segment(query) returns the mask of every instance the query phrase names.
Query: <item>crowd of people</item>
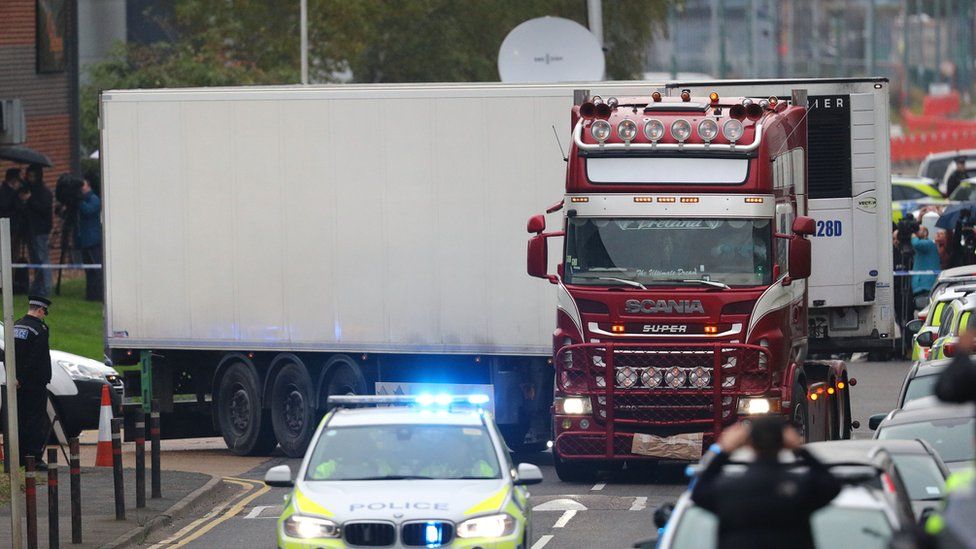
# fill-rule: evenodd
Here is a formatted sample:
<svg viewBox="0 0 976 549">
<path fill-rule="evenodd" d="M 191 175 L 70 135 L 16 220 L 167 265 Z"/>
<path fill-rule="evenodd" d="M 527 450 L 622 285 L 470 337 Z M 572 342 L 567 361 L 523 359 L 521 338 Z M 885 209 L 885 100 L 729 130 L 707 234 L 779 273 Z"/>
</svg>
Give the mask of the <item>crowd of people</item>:
<svg viewBox="0 0 976 549">
<path fill-rule="evenodd" d="M 14 292 L 48 297 L 52 292 L 51 239 L 55 214 L 62 220 L 62 238 L 60 242 L 62 257 L 70 262 L 80 261 L 86 264 L 101 264 L 102 258 L 101 202 L 91 183 L 93 178 L 62 174 L 57 181 L 57 201 L 44 179 L 43 167 L 34 163 L 23 170 L 18 167 L 8 168 L 0 185 L 0 218 L 10 218 L 11 236 L 11 247 L 14 263 L 33 265 L 33 278 L 26 269 L 16 269 L 14 275 Z M 101 300 L 103 295 L 101 269 L 86 269 L 86 300 Z"/>
</svg>

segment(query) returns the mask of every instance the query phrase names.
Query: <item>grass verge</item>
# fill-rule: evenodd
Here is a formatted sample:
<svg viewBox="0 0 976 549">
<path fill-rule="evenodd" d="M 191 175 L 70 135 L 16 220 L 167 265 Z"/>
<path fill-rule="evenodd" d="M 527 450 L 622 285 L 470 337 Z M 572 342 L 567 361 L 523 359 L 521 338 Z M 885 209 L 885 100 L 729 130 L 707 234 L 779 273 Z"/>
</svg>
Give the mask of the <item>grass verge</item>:
<svg viewBox="0 0 976 549">
<path fill-rule="evenodd" d="M 100 361 L 104 359 L 103 329 L 104 325 L 104 308 L 102 302 L 90 301 L 85 300 L 85 279 L 81 277 L 76 279 L 62 280 L 61 295 L 54 295 L 52 290 L 50 314 L 46 320 L 51 329 L 50 345 L 51 349 L 72 353 Z M 27 295 L 15 295 L 15 319 L 22 317 L 27 312 Z"/>
</svg>

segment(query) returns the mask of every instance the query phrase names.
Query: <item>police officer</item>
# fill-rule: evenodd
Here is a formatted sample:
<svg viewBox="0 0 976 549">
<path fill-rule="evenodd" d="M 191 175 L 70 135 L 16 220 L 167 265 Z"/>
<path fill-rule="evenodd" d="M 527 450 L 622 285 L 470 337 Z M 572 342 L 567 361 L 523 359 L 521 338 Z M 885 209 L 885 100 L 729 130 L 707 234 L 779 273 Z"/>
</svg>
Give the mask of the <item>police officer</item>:
<svg viewBox="0 0 976 549">
<path fill-rule="evenodd" d="M 750 423 L 739 423 L 724 430 L 709 453 L 713 454 L 692 488 L 691 497 L 695 504 L 715 514 L 719 522 L 717 546 L 721 549 L 738 548 L 779 548 L 783 547 L 813 549 L 814 545 L 809 519 L 813 512 L 829 503 L 840 492 L 841 484 L 823 464 L 801 447 L 803 441 L 794 428 L 785 425 L 781 418 L 758 416 Z M 720 474 L 732 451 L 751 445 L 757 457 L 741 475 L 728 476 Z M 809 466 L 806 472 L 789 471 L 777 458 L 782 449 L 793 450 L 797 458 Z"/>
<path fill-rule="evenodd" d="M 29 296 L 29 304 L 28 313 L 16 322 L 14 328 L 15 350 L 18 390 L 18 422 L 21 442 L 20 447 L 21 458 L 29 455 L 34 456 L 40 469 L 47 468 L 42 460 L 43 452 L 49 435 L 50 427 L 47 411 L 47 385 L 51 379 L 51 362 L 49 344 L 49 329 L 44 320 L 47 316 L 51 301 L 42 296 Z"/>
</svg>

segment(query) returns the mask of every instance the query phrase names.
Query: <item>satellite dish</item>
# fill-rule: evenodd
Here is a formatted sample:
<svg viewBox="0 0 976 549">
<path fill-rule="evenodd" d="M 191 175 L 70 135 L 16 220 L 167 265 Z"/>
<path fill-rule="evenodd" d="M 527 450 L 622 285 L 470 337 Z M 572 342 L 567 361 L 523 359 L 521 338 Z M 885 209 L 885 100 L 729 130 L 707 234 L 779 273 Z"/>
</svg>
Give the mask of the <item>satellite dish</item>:
<svg viewBox="0 0 976 549">
<path fill-rule="evenodd" d="M 534 83 L 545 82 L 582 82 L 603 80 L 605 65 L 604 53 L 595 36 L 586 28 L 572 20 L 548 16 L 528 20 L 515 27 L 505 38 L 499 50 L 498 67 L 502 82 Z"/>
</svg>

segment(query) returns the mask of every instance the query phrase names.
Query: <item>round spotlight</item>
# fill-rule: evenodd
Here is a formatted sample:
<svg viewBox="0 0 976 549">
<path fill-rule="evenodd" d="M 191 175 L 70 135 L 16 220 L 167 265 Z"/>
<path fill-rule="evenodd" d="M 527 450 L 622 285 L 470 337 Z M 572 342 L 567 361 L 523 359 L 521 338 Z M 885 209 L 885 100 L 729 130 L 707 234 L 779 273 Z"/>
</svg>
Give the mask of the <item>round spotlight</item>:
<svg viewBox="0 0 976 549">
<path fill-rule="evenodd" d="M 644 125 L 644 133 L 647 138 L 648 139 L 653 142 L 659 141 L 664 136 L 665 130 L 665 126 L 660 120 L 654 119 L 647 120 Z"/>
<path fill-rule="evenodd" d="M 759 102 L 759 106 L 763 109 L 768 109 L 770 105 L 768 101 L 766 100 L 760 100 Z"/>
<path fill-rule="evenodd" d="M 671 367 L 665 374 L 664 379 L 668 386 L 675 389 L 684 386 L 687 378 L 687 373 L 682 369 L 678 367 Z"/>
<path fill-rule="evenodd" d="M 719 130 L 717 122 L 712 119 L 703 119 L 698 126 L 698 135 L 706 142 L 712 141 L 718 134 Z"/>
<path fill-rule="evenodd" d="M 663 377 L 662 371 L 656 368 L 650 367 L 642 371 L 641 378 L 642 384 L 646 387 L 653 388 L 660 385 Z"/>
<path fill-rule="evenodd" d="M 700 366 L 690 372 L 688 378 L 692 386 L 701 389 L 707 386 L 711 380 L 711 373 Z"/>
<path fill-rule="evenodd" d="M 639 377 L 638 373 L 629 367 L 623 367 L 616 372 L 616 379 L 617 385 L 624 388 L 631 388 L 636 384 Z"/>
<path fill-rule="evenodd" d="M 638 130 L 636 123 L 629 119 L 625 119 L 618 124 L 617 129 L 617 133 L 620 138 L 626 142 L 633 140 L 636 137 Z"/>
<path fill-rule="evenodd" d="M 691 125 L 687 120 L 679 119 L 671 124 L 671 134 L 677 141 L 682 142 L 686 141 L 691 136 Z"/>
<path fill-rule="evenodd" d="M 591 136 L 598 141 L 603 142 L 609 138 L 611 131 L 611 125 L 604 120 L 598 120 L 591 125 Z"/>
<path fill-rule="evenodd" d="M 742 102 L 743 107 L 747 107 L 753 104 L 753 103 L 752 99 L 748 98 L 744 98 Z M 598 95 L 597 98 L 598 100 Z"/>
<path fill-rule="evenodd" d="M 589 420 L 585 419 L 581 419 L 583 420 L 580 420 L 579 425 L 581 429 L 585 430 L 589 428 L 590 424 Z"/>
<path fill-rule="evenodd" d="M 744 130 L 743 124 L 738 120 L 734 119 L 730 119 L 723 124 L 722 131 L 723 135 L 729 142 L 733 143 L 742 137 Z"/>
</svg>

